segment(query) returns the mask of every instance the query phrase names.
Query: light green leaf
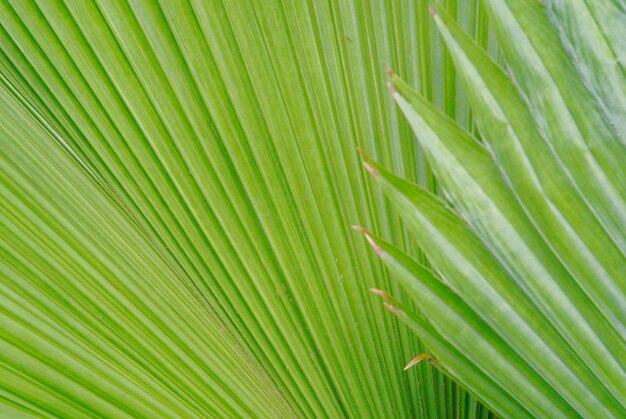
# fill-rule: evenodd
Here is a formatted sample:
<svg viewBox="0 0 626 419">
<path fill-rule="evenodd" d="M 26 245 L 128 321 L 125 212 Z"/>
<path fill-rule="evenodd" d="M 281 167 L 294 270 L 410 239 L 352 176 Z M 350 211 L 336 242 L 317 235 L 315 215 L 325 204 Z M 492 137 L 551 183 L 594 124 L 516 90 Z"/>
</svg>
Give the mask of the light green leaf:
<svg viewBox="0 0 626 419">
<path fill-rule="evenodd" d="M 368 191 L 354 148 L 360 145 L 411 179 L 432 187 L 436 186 L 411 131 L 386 95 L 384 65 L 402 70 L 412 84 L 452 116 L 469 125 L 469 111 L 457 88 L 454 70 L 422 0 L 398 2 L 182 1 L 0 1 L 0 72 L 7 100 L 22 104 L 21 112 L 7 106 L 3 144 L 18 144 L 2 163 L 1 193 L 11 199 L 0 212 L 6 217 L 11 204 L 11 218 L 3 219 L 1 268 L 3 284 L 40 283 L 64 289 L 65 300 L 43 292 L 35 297 L 7 295 L 1 301 L 17 313 L 5 328 L 24 321 L 37 328 L 23 351 L 33 353 L 54 344 L 64 350 L 63 366 L 96 352 L 112 370 L 53 369 L 56 355 L 39 360 L 29 358 L 29 371 L 16 371 L 22 360 L 15 354 L 2 359 L 2 395 L 13 403 L 59 416 L 119 416 L 132 410 L 139 417 L 249 416 L 346 417 L 448 417 L 490 413 L 453 381 L 427 365 L 404 374 L 405 360 L 424 347 L 413 333 L 385 314 L 367 292 L 368 287 L 385 288 L 402 296 L 381 265 L 352 235 L 348 225 L 364 222 L 416 249 L 382 194 Z M 72 316 L 60 314 L 65 304 L 82 302 L 75 285 L 87 286 L 96 274 L 101 288 L 123 283 L 145 285 L 167 301 L 169 287 L 185 295 L 172 302 L 169 311 L 150 305 L 135 288 L 106 297 L 107 320 L 116 327 L 106 333 L 99 325 L 95 297 L 83 301 Z M 448 1 L 462 23 L 486 45 L 489 31 L 477 1 Z M 10 163 L 49 181 L 46 196 L 19 187 L 26 183 Z M 164 329 L 175 318 L 187 328 L 161 344 L 170 335 L 149 322 L 160 320 Z M 237 350 L 202 339 L 204 334 L 230 336 Z M 38 243 L 50 230 L 68 232 L 63 241 Z M 94 206 L 111 215 L 108 223 L 92 214 Z M 60 203 L 55 216 L 39 218 L 53 203 Z M 1 342 L 15 347 L 19 328 Z M 53 316 L 43 312 L 48 303 L 57 308 Z M 89 269 L 101 252 L 108 257 Z M 50 374 L 56 381 L 44 380 L 37 373 Z M 30 135 L 9 130 L 15 124 Z M 72 230 L 80 221 L 80 237 Z M 86 243 L 98 244 L 98 253 Z"/>
<path fill-rule="evenodd" d="M 0 415 L 78 417 L 494 417 L 490 410 L 508 417 L 620 417 L 626 405 L 626 296 L 626 149 L 624 121 L 624 7 L 620 1 L 500 0 L 443 1 L 431 20 L 426 1 L 152 1 L 8 0 L 0 2 L 0 373 Z M 369 162 L 385 192 L 369 188 L 354 147 L 366 149 L 382 166 Z M 354 223 L 369 226 L 386 240 L 365 233 L 381 257 L 376 258 L 348 228 Z M 397 91 L 391 99 L 384 88 L 386 65 L 405 78 L 391 77 Z M 378 290 L 395 316 L 387 314 L 366 289 Z M 428 360 L 404 372 L 401 368 L 418 353 Z"/>
<path fill-rule="evenodd" d="M 624 24 L 626 20 L 626 5 L 622 2 L 610 0 L 576 0 L 570 1 L 554 0 L 547 3 L 549 14 L 557 29 L 565 47 L 571 56 L 583 80 L 599 103 L 608 120 L 626 145 L 626 44 L 623 40 L 626 35 Z"/>
<path fill-rule="evenodd" d="M 268 413 L 274 411 L 290 416 L 293 412 L 261 367 L 250 363 L 250 357 L 215 314 L 194 297 L 187 280 L 173 267 L 160 246 L 145 240 L 145 234 L 71 159 L 46 127 L 42 125 L 3 87 L 0 97 L 2 156 L 2 215 L 0 219 L 2 274 L 1 357 L 3 386 L 14 403 L 32 404 L 52 415 L 81 417 L 96 414 L 121 417 L 138 416 L 192 416 L 210 412 L 217 415 L 245 415 L 255 411 Z M 243 392 L 257 396 L 246 399 L 239 398 Z M 203 350 L 206 346 L 215 348 L 214 353 Z M 228 387 L 228 392 L 215 390 Z"/>
<path fill-rule="evenodd" d="M 541 134 L 546 136 L 563 166 L 581 194 L 594 203 L 594 212 L 626 255 L 626 243 L 624 232 L 626 221 L 626 167 L 623 163 L 626 159 L 626 147 L 604 117 L 598 104 L 585 86 L 556 31 L 551 25 L 542 3 L 538 0 L 520 2 L 507 0 L 486 0 L 485 5 L 495 29 L 507 64 L 520 91 L 527 102 Z"/>
<path fill-rule="evenodd" d="M 564 331 L 558 329 L 558 323 L 553 329 L 547 316 L 542 316 L 526 290 L 533 287 L 534 283 L 520 284 L 516 286 L 498 260 L 475 234 L 470 231 L 461 219 L 425 191 L 394 176 L 370 160 L 372 173 L 394 205 L 398 206 L 403 217 L 430 261 L 462 299 L 474 309 L 508 344 L 511 351 L 520 354 L 528 364 L 527 368 L 532 368 L 549 383 L 572 405 L 589 413 L 607 408 L 618 412 L 621 406 L 602 387 L 601 382 L 584 366 L 585 360 L 574 355 L 571 346 L 563 339 Z M 510 383 L 502 386 L 513 394 L 529 394 L 518 384 Z M 441 324 L 437 330 L 447 330 Z M 485 353 L 485 359 L 491 358 Z"/>
<path fill-rule="evenodd" d="M 413 129 L 449 202 L 444 202 L 407 181 L 401 180 L 366 157 L 368 170 L 380 184 L 440 276 L 476 314 L 488 324 L 510 353 L 518 355 L 525 365 L 510 359 L 510 366 L 541 378 L 531 383 L 508 381 L 512 372 L 494 371 L 494 365 L 472 358 L 472 362 L 511 395 L 525 398 L 532 390 L 550 388 L 551 395 L 537 405 L 524 398 L 522 402 L 532 415 L 545 416 L 551 402 L 565 410 L 547 413 L 573 415 L 600 417 L 618 417 L 626 404 L 626 360 L 624 356 L 624 284 L 626 261 L 622 244 L 626 236 L 623 223 L 618 221 L 623 215 L 624 190 L 621 161 L 626 150 L 615 130 L 607 123 L 595 92 L 588 90 L 566 50 L 540 2 L 486 1 L 514 82 L 462 31 L 439 5 L 431 11 L 452 56 L 474 114 L 482 143 L 425 100 L 396 75 L 392 74 L 392 94 Z M 439 299 L 422 312 L 437 333 L 461 350 L 458 325 L 437 323 L 442 310 L 447 309 L 449 300 Z M 402 284 L 423 283 L 425 275 L 402 273 L 415 262 L 405 255 L 388 264 Z M 432 298 L 424 293 L 410 295 L 420 305 Z M 487 358 L 492 348 L 478 347 Z M 494 410 L 504 412 L 508 408 L 495 405 Z M 379 245 L 383 258 L 387 249 Z M 428 329 L 417 331 L 433 336 Z M 581 13 L 569 7 L 568 13 Z"/>
<path fill-rule="evenodd" d="M 435 19 L 439 22 L 452 54 L 458 66 L 463 69 L 461 77 L 476 112 L 476 120 L 484 139 L 493 151 L 506 179 L 537 227 L 583 290 L 591 296 L 597 309 L 601 311 L 623 335 L 626 328 L 626 302 L 624 298 L 625 285 L 623 275 L 624 257 L 592 213 L 593 206 L 577 193 L 548 146 L 534 126 L 531 115 L 519 96 L 512 82 L 442 11 Z M 548 199 L 536 199 L 543 195 Z"/>
<path fill-rule="evenodd" d="M 436 357 L 430 360 L 430 362 L 450 375 L 491 406 L 498 406 L 500 411 L 508 415 L 518 417 L 530 416 L 524 407 L 506 393 L 465 356 L 455 348 L 442 336 L 432 326 L 424 317 L 412 311 L 413 309 L 382 291 L 374 290 L 376 294 L 382 295 L 387 301 L 385 306 L 413 331 L 419 335 L 422 340 Z M 424 278 L 429 282 L 438 281 L 431 273 L 414 265 L 412 270 L 419 272 L 417 277 L 407 275 L 406 287 L 414 290 L 416 282 Z M 376 246 L 387 248 L 391 246 L 380 239 L 373 237 L 367 233 Z M 385 262 L 392 266 L 398 262 L 392 258 L 384 257 Z M 402 280 L 407 271 L 398 274 L 397 278 Z M 415 291 L 414 296 L 419 295 L 419 290 Z"/>
</svg>

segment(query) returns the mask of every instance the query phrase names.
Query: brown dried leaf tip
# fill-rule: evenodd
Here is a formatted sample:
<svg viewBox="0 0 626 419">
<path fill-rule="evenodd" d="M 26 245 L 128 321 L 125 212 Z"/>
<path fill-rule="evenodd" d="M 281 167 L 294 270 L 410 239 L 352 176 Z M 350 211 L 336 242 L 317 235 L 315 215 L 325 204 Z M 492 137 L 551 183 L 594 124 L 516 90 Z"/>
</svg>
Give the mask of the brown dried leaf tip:
<svg viewBox="0 0 626 419">
<path fill-rule="evenodd" d="M 430 355 L 423 353 L 416 356 L 404 367 L 403 371 L 405 371 L 412 367 L 420 362 L 425 359 L 430 359 L 431 357 Z"/>
<path fill-rule="evenodd" d="M 380 296 L 386 300 L 390 300 L 391 298 L 391 296 L 386 292 L 385 291 L 373 288 L 369 288 L 369 291 L 379 296 Z"/>
<path fill-rule="evenodd" d="M 363 234 L 366 234 L 368 231 L 362 227 L 357 225 L 352 225 L 351 228 L 356 231 Z"/>
<path fill-rule="evenodd" d="M 378 171 L 371 166 L 371 165 L 364 161 L 363 164 L 367 171 L 374 177 L 378 177 L 379 175 Z"/>
<path fill-rule="evenodd" d="M 360 147 L 356 147 L 357 152 L 364 158 L 368 160 L 370 159 L 368 154 Z"/>
<path fill-rule="evenodd" d="M 356 231 L 362 233 L 378 255 L 382 254 L 383 253 L 383 249 L 374 242 L 374 241 L 369 234 L 369 232 L 365 229 L 364 228 L 359 226 L 354 225 L 350 227 Z"/>
<path fill-rule="evenodd" d="M 384 303 L 383 303 L 385 307 L 386 308 L 394 314 L 398 314 L 400 311 L 398 308 L 386 302 Z"/>
<path fill-rule="evenodd" d="M 378 245 L 377 245 L 371 237 L 371 236 L 366 233 L 364 233 L 365 236 L 367 240 L 377 254 L 377 255 L 381 255 L 383 253 L 383 249 Z"/>
<path fill-rule="evenodd" d="M 385 72 L 390 78 L 394 76 L 394 73 L 392 69 L 391 71 L 391 68 L 387 66 L 385 66 L 384 69 Z"/>
</svg>

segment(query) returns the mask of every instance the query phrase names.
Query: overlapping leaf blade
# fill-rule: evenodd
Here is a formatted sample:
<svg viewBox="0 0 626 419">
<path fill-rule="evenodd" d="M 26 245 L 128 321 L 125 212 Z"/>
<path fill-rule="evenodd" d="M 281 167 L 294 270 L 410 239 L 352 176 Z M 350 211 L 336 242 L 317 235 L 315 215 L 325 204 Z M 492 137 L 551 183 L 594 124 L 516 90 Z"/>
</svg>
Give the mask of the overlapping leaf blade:
<svg viewBox="0 0 626 419">
<path fill-rule="evenodd" d="M 380 167 L 375 165 L 375 175 L 392 202 L 402 209 L 408 228 L 412 231 L 431 262 L 449 284 L 478 315 L 496 331 L 497 335 L 505 340 L 511 353 L 520 355 L 527 363 L 517 364 L 517 370 L 526 373 L 534 369 L 539 379 L 533 385 L 541 388 L 543 379 L 559 390 L 573 406 L 583 401 L 597 411 L 604 410 L 605 404 L 619 410 L 619 405 L 602 388 L 602 383 L 581 366 L 584 361 L 572 355 L 572 351 L 556 330 L 552 329 L 548 320 L 539 314 L 531 299 L 525 293 L 525 289 L 513 282 L 488 248 L 466 226 L 463 221 L 425 192 L 414 186 L 395 177 Z M 538 395 L 529 396 L 533 391 L 523 388 L 524 382 L 514 384 L 510 383 L 500 384 L 513 394 L 537 401 Z M 544 405 L 538 404 L 533 407 L 547 415 L 559 415 L 558 410 L 550 411 L 549 403 Z M 483 368 L 489 371 L 493 357 L 484 355 L 486 362 Z M 517 376 L 514 372 L 503 373 L 499 372 L 496 377 Z M 435 314 L 431 308 L 426 314 L 440 318 L 441 314 Z M 449 331 L 449 341 L 455 342 L 456 335 Z M 546 386 L 541 392 L 550 393 L 550 386 Z M 567 415 L 567 407 L 559 413 Z M 524 405 L 530 406 L 529 400 L 525 400 Z M 463 350 L 468 351 L 471 347 L 465 346 Z M 555 400 L 560 398 L 553 393 Z M 587 388 L 594 389 L 590 393 Z"/>
<path fill-rule="evenodd" d="M 142 258 L 161 258 L 177 273 L 166 280 L 190 290 L 190 306 L 216 316 L 252 358 L 235 362 L 246 371 L 260 369 L 271 381 L 269 399 L 247 385 L 233 391 L 233 382 L 211 383 L 180 376 L 181 383 L 131 362 L 118 367 L 126 376 L 152 374 L 165 392 L 180 388 L 180 416 L 292 415 L 312 417 L 415 416 L 426 417 L 473 414 L 477 402 L 427 364 L 403 374 L 402 365 L 422 348 L 416 338 L 382 313 L 366 291 L 371 285 L 397 291 L 377 262 L 351 236 L 348 225 L 363 221 L 414 247 L 382 196 L 366 190 L 353 147 L 360 145 L 413 180 L 433 185 L 429 171 L 407 125 L 397 114 L 385 93 L 383 66 L 390 65 L 406 73 L 410 82 L 451 115 L 468 122 L 468 109 L 458 92 L 450 58 L 442 53 L 441 44 L 422 1 L 397 2 L 171 1 L 20 1 L 0 1 L 0 66 L 4 81 L 60 144 L 59 152 L 73 157 L 63 163 L 89 176 L 59 181 L 51 200 L 62 200 L 85 182 L 95 182 L 103 196 L 123 209 L 123 216 L 143 234 Z M 4 359 L 2 397 L 28 404 L 29 397 L 11 386 L 19 380 L 43 409 L 55 406 L 54 414 L 70 416 L 75 413 L 62 386 L 81 390 L 71 369 L 57 377 L 64 382 L 42 399 L 35 396 L 48 387 L 9 372 L 15 360 Z M 88 391 L 71 399 L 96 416 L 125 404 L 95 379 L 88 384 L 112 400 L 105 406 Z M 487 26 L 476 2 L 449 2 L 467 28 L 475 28 L 477 37 L 486 43 Z M 204 344 L 201 370 L 236 373 L 226 349 Z M 65 285 L 80 281 L 79 271 L 67 270 L 49 281 Z M 28 217 L 23 221 L 30 224 L 27 240 L 36 240 L 45 226 Z M 150 408 L 152 399 L 136 391 L 123 400 Z M 151 284 L 152 272 L 138 269 L 132 274 Z M 94 221 L 85 233 L 98 239 L 101 226 Z M 1 246 L 11 249 L 17 239 L 7 233 Z M 125 281 L 124 275 L 108 273 L 106 281 Z M 17 272 L 3 273 L 3 281 L 17 281 Z M 55 158 L 41 149 L 37 159 Z M 32 137 L 19 152 L 28 155 Z M 190 395 L 210 393 L 205 402 Z M 83 246 L 76 239 L 64 251 Z M 45 259 L 50 248 L 31 258 Z M 72 335 L 59 318 L 59 330 Z M 37 171 L 40 163 L 32 163 L 27 170 Z M 46 317 L 30 318 L 35 326 Z M 225 365 L 208 357 L 224 357 Z M 181 342 L 172 347 L 186 353 Z M 7 143 L 21 140 L 10 134 Z M 30 205 L 46 203 L 38 197 Z M 29 303 L 36 309 L 44 300 Z M 202 334 L 202 322 L 193 333 Z M 169 416 L 162 412 L 148 416 Z"/>
<path fill-rule="evenodd" d="M 560 41 L 557 31 L 551 25 L 543 6 L 540 1 L 519 2 L 517 1 L 485 1 L 509 67 L 520 91 L 526 99 L 540 132 L 546 136 L 559 160 L 583 196 L 590 201 L 596 215 L 622 251 L 626 253 L 623 230 L 626 223 L 626 192 L 625 171 L 626 147 L 609 123 L 603 116 L 600 107 L 584 84 L 565 48 Z"/>
<path fill-rule="evenodd" d="M 548 143 L 534 127 L 532 117 L 515 89 L 512 81 L 473 43 L 447 18 L 442 29 L 448 40 L 451 51 L 459 67 L 465 69 L 461 74 L 468 93 L 476 110 L 476 119 L 484 139 L 493 151 L 505 178 L 516 195 L 557 255 L 580 285 L 596 302 L 596 306 L 623 335 L 625 311 L 623 270 L 624 257 L 597 220 L 585 199 L 579 195 L 552 152 Z M 535 199 L 539 195 L 545 199 Z M 443 12 L 440 17 L 446 18 Z"/>
<path fill-rule="evenodd" d="M 608 120 L 624 143 L 626 136 L 626 74 L 625 70 L 626 60 L 626 45 L 623 41 L 626 32 L 623 23 L 626 18 L 626 5 L 622 2 L 607 0 L 592 1 L 588 0 L 564 1 L 559 0 L 547 2 L 549 14 L 568 52 L 572 57 L 577 69 L 581 73 L 581 77 L 599 103 Z M 579 30 L 583 26 L 585 31 Z"/>
<path fill-rule="evenodd" d="M 515 81 L 511 81 L 456 25 L 439 6 L 433 12 L 459 72 L 486 148 L 410 89 L 399 77 L 392 75 L 394 97 L 411 124 L 428 157 L 450 203 L 461 218 L 426 194 L 375 165 L 371 170 L 402 215 L 442 279 L 505 340 L 509 350 L 520 355 L 529 364 L 525 367 L 543 377 L 554 392 L 543 404 L 523 403 L 532 413 L 540 415 L 573 415 L 565 405 L 559 413 L 558 402 L 560 396 L 582 416 L 618 417 L 624 408 L 624 293 L 623 280 L 626 270 L 622 242 L 626 236 L 624 224 L 616 220 L 623 216 L 623 157 L 626 150 L 615 128 L 606 122 L 595 96 L 601 96 L 597 84 L 587 89 L 539 2 L 491 1 L 486 2 Z M 473 361 L 510 394 L 525 398 L 529 393 L 525 383 L 515 383 L 491 365 Z M 434 319 L 452 298 L 430 305 L 424 315 L 443 336 L 447 327 Z M 400 272 L 415 262 L 404 256 L 391 263 Z M 449 345 L 460 348 L 464 341 L 453 333 L 448 336 Z M 565 28 L 570 39 L 585 26 Z M 584 41 L 573 59 L 581 59 Z M 493 408 L 512 415 L 507 406 Z M 533 381 L 531 387 L 539 388 L 546 383 Z M 562 7 L 572 14 L 580 13 L 574 8 Z M 412 281 L 425 281 L 418 275 L 413 275 Z"/>
</svg>

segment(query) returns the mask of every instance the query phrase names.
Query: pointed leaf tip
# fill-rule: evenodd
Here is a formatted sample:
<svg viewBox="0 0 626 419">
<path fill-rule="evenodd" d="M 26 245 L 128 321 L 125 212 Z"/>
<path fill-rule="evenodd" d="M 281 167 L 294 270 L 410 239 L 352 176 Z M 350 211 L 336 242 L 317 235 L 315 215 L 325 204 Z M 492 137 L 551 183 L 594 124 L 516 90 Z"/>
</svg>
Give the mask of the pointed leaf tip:
<svg viewBox="0 0 626 419">
<path fill-rule="evenodd" d="M 367 171 L 375 178 L 379 176 L 379 172 L 366 162 L 363 162 L 363 164 Z"/>
<path fill-rule="evenodd" d="M 370 159 L 369 155 L 360 147 L 356 147 L 357 152 L 365 159 L 368 160 Z"/>
<path fill-rule="evenodd" d="M 391 296 L 386 292 L 385 291 L 373 288 L 369 288 L 369 291 L 377 295 L 382 297 L 387 300 L 391 300 Z"/>
<path fill-rule="evenodd" d="M 367 233 L 367 230 L 360 226 L 356 225 L 352 225 L 351 228 L 356 231 L 363 234 Z"/>
<path fill-rule="evenodd" d="M 383 303 L 385 307 L 386 308 L 394 314 L 398 314 L 400 311 L 398 308 L 386 302 L 384 303 Z"/>
<path fill-rule="evenodd" d="M 435 16 L 437 13 L 437 12 L 434 6 L 429 6 L 428 10 L 431 16 Z"/>
<path fill-rule="evenodd" d="M 392 77 L 394 76 L 394 72 L 393 71 L 390 67 L 386 66 L 384 68 L 385 73 L 390 77 Z"/>
<path fill-rule="evenodd" d="M 372 238 L 367 230 L 362 227 L 354 225 L 353 224 L 352 229 L 363 234 L 369 243 L 377 254 L 377 255 L 381 255 L 383 253 L 383 249 L 375 243 L 375 242 Z"/>
<path fill-rule="evenodd" d="M 404 368 L 403 371 L 406 371 L 413 366 L 425 359 L 429 359 L 430 355 L 423 353 L 416 356 L 411 360 L 409 362 Z"/>
<path fill-rule="evenodd" d="M 366 233 L 368 232 L 364 232 L 364 234 L 367 240 L 377 254 L 377 255 L 381 255 L 383 253 L 383 249 L 378 245 L 375 242 L 369 234 Z"/>
<path fill-rule="evenodd" d="M 398 92 L 397 91 L 391 82 L 387 82 L 387 87 L 392 95 L 394 95 Z"/>
</svg>

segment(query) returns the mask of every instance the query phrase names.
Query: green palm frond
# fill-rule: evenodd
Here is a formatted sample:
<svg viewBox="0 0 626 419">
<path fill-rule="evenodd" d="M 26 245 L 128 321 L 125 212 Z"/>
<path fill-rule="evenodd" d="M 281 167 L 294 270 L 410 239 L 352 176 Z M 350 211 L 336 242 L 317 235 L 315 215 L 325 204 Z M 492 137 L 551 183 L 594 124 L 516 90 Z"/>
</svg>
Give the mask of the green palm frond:
<svg viewBox="0 0 626 419">
<path fill-rule="evenodd" d="M 0 416 L 111 417 L 477 417 L 620 417 L 626 405 L 625 339 L 626 301 L 626 98 L 624 30 L 626 6 L 617 0 L 497 0 L 443 1 L 431 18 L 426 0 L 320 1 L 4 0 L 0 2 Z M 377 233 L 362 230 L 377 252 L 371 253 L 349 227 L 358 223 Z M 365 161 L 380 188 L 371 188 L 355 148 L 366 150 Z M 387 91 L 384 67 L 391 68 L 392 95 Z M 390 317 L 367 289 L 384 298 Z"/>
<path fill-rule="evenodd" d="M 578 69 L 575 62 L 590 54 L 592 34 L 576 35 L 587 26 L 572 27 L 578 19 L 591 19 L 593 6 L 552 4 L 548 14 L 540 2 L 485 1 L 511 76 L 503 70 L 439 6 L 432 11 L 457 68 L 481 136 L 482 143 L 425 100 L 396 75 L 392 74 L 393 96 L 410 123 L 426 153 L 447 200 L 441 200 L 383 169 L 366 156 L 367 166 L 418 241 L 436 273 L 427 272 L 403 252 L 381 240 L 368 236 L 386 263 L 420 304 L 420 311 L 402 310 L 402 316 L 418 317 L 441 335 L 442 368 L 472 389 L 496 411 L 508 416 L 573 417 L 620 417 L 626 405 L 626 375 L 625 328 L 626 310 L 625 187 L 626 148 L 619 124 L 620 89 L 609 92 L 597 83 L 603 76 L 622 89 L 626 84 L 622 70 L 593 71 L 593 65 L 616 58 L 614 48 L 597 27 L 592 27 L 607 47 Z M 478 390 L 477 380 L 484 384 L 486 374 L 501 390 L 497 400 L 490 390 Z M 519 410 L 510 397 L 525 407 L 526 412 Z"/>
<path fill-rule="evenodd" d="M 488 415 L 488 411 L 427 363 L 403 372 L 404 364 L 424 350 L 417 338 L 379 310 L 367 289 L 373 287 L 397 291 L 379 262 L 355 238 L 349 225 L 364 222 L 414 248 L 381 193 L 369 191 L 354 147 L 361 145 L 408 178 L 434 188 L 423 154 L 386 92 L 384 66 L 403 70 L 411 84 L 467 127 L 470 113 L 458 90 L 452 65 L 424 2 L 212 1 L 17 1 L 0 1 L 0 73 L 2 78 L 1 277 L 3 317 L 0 324 L 1 405 L 62 417 L 95 416 L 193 417 L 212 416 L 384 417 Z M 489 42 L 485 16 L 476 1 L 446 3 L 485 46 Z"/>
</svg>

